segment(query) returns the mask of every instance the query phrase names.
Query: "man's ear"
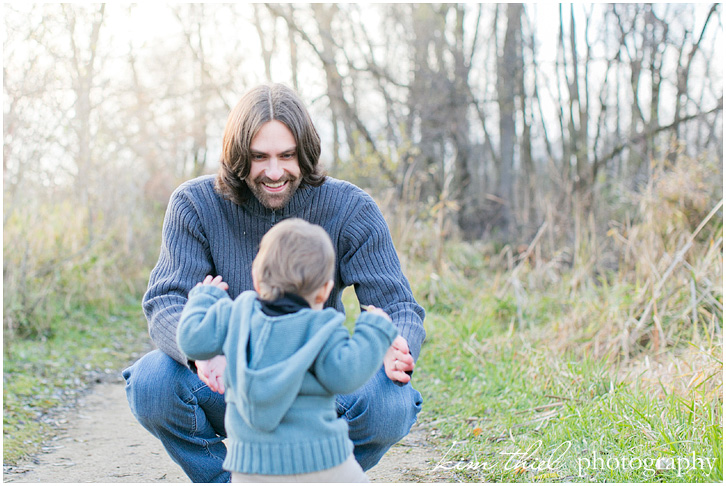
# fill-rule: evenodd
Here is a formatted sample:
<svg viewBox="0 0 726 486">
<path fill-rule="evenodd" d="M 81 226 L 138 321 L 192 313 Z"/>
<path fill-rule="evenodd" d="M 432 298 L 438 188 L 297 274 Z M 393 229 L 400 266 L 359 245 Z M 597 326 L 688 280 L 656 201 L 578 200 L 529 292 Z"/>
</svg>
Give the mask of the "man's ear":
<svg viewBox="0 0 726 486">
<path fill-rule="evenodd" d="M 326 282 L 320 289 L 315 296 L 314 299 L 315 304 L 319 304 L 323 303 L 327 300 L 329 296 L 332 291 L 334 285 L 334 281 L 331 279 Z"/>
</svg>

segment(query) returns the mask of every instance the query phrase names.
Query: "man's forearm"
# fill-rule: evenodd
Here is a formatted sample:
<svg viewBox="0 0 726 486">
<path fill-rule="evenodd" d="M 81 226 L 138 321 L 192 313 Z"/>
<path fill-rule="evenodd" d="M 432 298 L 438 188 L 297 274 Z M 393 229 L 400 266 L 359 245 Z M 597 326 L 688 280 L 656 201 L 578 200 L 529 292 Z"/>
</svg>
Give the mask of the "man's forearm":
<svg viewBox="0 0 726 486">
<path fill-rule="evenodd" d="M 185 366 L 189 366 L 186 356 L 181 351 L 178 347 L 176 339 L 176 330 L 183 307 L 183 303 L 174 303 L 168 302 L 170 298 L 156 297 L 144 301 L 143 307 L 149 323 L 149 334 L 156 347 L 172 358 Z"/>
<path fill-rule="evenodd" d="M 383 305 L 382 308 L 388 313 L 398 330 L 400 335 L 405 338 L 408 344 L 411 355 L 417 360 L 426 334 L 423 324 L 425 316 L 425 310 L 410 296 L 408 300 Z"/>
<path fill-rule="evenodd" d="M 178 347 L 176 340 L 177 326 L 190 289 L 198 282 L 211 272 L 213 266 L 209 258 L 209 247 L 195 206 L 191 201 L 189 185 L 183 184 L 171 196 L 162 230 L 162 244 L 159 259 L 150 276 L 148 289 L 143 299 L 143 308 L 149 324 L 149 333 L 156 346 L 162 351 L 183 365 L 188 366 L 186 358 Z"/>
</svg>

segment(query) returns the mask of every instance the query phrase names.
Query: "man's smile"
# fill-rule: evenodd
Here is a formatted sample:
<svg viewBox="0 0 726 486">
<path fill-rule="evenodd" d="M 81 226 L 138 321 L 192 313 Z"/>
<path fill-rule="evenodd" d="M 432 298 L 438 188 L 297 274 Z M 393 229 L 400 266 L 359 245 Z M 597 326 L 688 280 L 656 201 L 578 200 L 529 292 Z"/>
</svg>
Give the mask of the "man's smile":
<svg viewBox="0 0 726 486">
<path fill-rule="evenodd" d="M 262 184 L 265 188 L 266 189 L 271 192 L 279 192 L 284 190 L 287 185 L 288 181 L 284 180 L 286 181 L 268 182 L 263 182 Z"/>
</svg>

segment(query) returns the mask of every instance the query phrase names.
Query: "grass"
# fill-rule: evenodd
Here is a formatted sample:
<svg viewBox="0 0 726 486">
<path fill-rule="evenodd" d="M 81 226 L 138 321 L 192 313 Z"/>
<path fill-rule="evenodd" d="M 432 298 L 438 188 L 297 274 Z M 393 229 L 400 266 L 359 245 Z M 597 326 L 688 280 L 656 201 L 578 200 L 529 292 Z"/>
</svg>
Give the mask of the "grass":
<svg viewBox="0 0 726 486">
<path fill-rule="evenodd" d="M 17 205 L 6 199 L 3 244 L 3 447 L 4 464 L 15 464 L 22 458 L 37 451 L 42 441 L 50 433 L 55 409 L 72 407 L 77 394 L 108 373 L 118 375 L 121 369 L 150 344 L 140 302 L 154 259 L 158 257 L 160 213 L 143 204 L 130 205 L 114 204 L 96 208 L 92 219 L 74 193 L 56 187 Z"/>
<path fill-rule="evenodd" d="M 140 310 L 139 298 L 128 296 L 123 298 L 106 313 L 93 306 L 78 306 L 57 314 L 51 323 L 52 336 L 42 340 L 18 339 L 5 339 L 4 346 L 3 379 L 3 459 L 5 464 L 15 464 L 22 458 L 39 450 L 41 443 L 52 431 L 53 418 L 47 413 L 58 407 L 72 405 L 73 401 L 82 390 L 106 374 L 117 372 L 142 350 L 148 347 L 148 337 L 145 320 Z"/>
<path fill-rule="evenodd" d="M 566 283 L 526 290 L 526 308 L 518 309 L 523 297 L 511 289 L 501 293 L 503 279 L 483 268 L 468 279 L 451 267 L 452 276 L 438 276 L 435 290 L 414 268 L 412 281 L 423 282 L 416 291 L 424 301 L 435 291 L 436 297 L 427 314 L 427 338 L 418 362 L 415 384 L 426 401 L 419 419 L 429 430 L 440 460 L 430 465 L 431 472 L 462 482 L 720 482 L 723 476 L 722 431 L 722 343 L 718 326 L 700 330 L 709 336 L 697 346 L 682 343 L 654 353 L 644 349 L 642 355 L 625 357 L 610 349 L 609 354 L 596 351 L 597 334 L 631 307 L 633 291 L 624 283 L 589 287 L 573 293 Z M 562 322 L 579 321 L 578 327 Z"/>
<path fill-rule="evenodd" d="M 718 481 L 722 476 L 720 399 L 707 396 L 704 386 L 685 396 L 669 392 L 659 392 L 636 377 L 631 381 L 618 378 L 607 362 L 570 354 L 561 355 L 537 343 L 507 336 L 489 339 L 457 342 L 449 338 L 453 324 L 440 316 L 430 316 L 429 324 L 430 339 L 425 346 L 418 364 L 416 385 L 425 397 L 425 407 L 419 419 L 432 431 L 441 460 L 430 469 L 448 473 L 452 481 L 479 482 L 583 481 L 587 482 Z M 655 470 L 653 466 L 659 458 L 675 461 L 691 457 L 712 462 L 700 467 Z"/>
<path fill-rule="evenodd" d="M 418 361 L 415 384 L 426 400 L 419 420 L 430 430 L 440 460 L 430 465 L 431 470 L 461 482 L 721 482 L 723 478 L 723 290 L 723 233 L 722 188 L 708 183 L 708 167 L 686 161 L 672 170 L 657 165 L 656 175 L 628 206 L 635 210 L 622 221 L 608 220 L 598 223 L 591 214 L 569 244 L 558 239 L 560 247 L 545 247 L 517 258 L 508 247 L 447 242 L 443 259 L 437 260 L 436 228 L 429 228 L 429 240 L 415 236 L 397 246 L 412 249 L 403 256 L 417 299 L 427 308 L 427 338 Z"/>
</svg>

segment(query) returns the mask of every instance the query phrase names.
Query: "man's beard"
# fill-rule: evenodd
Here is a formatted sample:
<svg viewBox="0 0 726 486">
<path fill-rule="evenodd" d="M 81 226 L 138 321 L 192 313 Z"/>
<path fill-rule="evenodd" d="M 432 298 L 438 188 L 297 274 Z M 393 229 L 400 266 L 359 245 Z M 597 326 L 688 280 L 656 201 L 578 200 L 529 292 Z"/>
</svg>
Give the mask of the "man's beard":
<svg viewBox="0 0 726 486">
<path fill-rule="evenodd" d="M 286 206 L 302 182 L 302 177 L 296 178 L 287 174 L 275 182 L 263 176 L 258 177 L 255 181 L 247 181 L 248 187 L 252 193 L 263 206 L 272 210 L 279 210 Z M 279 183 L 281 182 L 287 182 L 286 187 L 280 192 L 273 193 L 266 190 L 263 186 L 264 183 L 271 184 Z"/>
</svg>

